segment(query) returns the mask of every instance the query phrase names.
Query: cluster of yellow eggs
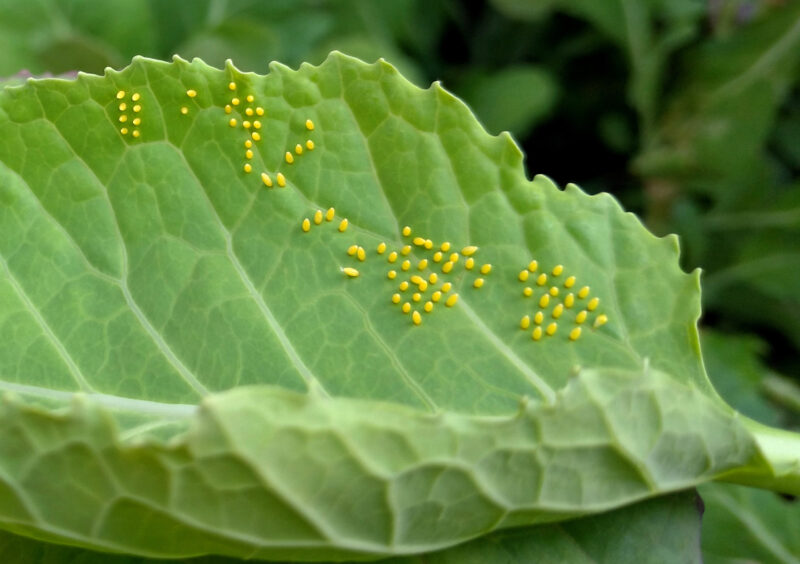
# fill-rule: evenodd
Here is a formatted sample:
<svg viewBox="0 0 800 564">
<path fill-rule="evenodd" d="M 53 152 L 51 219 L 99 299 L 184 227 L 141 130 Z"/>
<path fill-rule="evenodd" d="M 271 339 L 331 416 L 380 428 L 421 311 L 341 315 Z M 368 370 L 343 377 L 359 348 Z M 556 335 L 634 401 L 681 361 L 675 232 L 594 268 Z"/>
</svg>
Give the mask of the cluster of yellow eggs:
<svg viewBox="0 0 800 564">
<path fill-rule="evenodd" d="M 302 231 L 308 233 L 312 227 L 312 220 L 313 218 L 313 225 L 320 225 L 323 223 L 323 219 L 328 222 L 334 221 L 335 216 L 335 208 L 331 207 L 324 212 L 321 210 L 316 210 L 316 211 L 311 219 L 307 217 L 302 220 L 301 225 Z M 338 231 L 343 232 L 347 229 L 348 223 L 348 219 L 344 218 L 340 222 Z"/>
<path fill-rule="evenodd" d="M 477 265 L 475 255 L 479 247 L 467 246 L 456 252 L 449 241 L 438 243 L 428 238 L 412 235 L 411 226 L 402 228 L 402 235 L 408 242 L 391 250 L 384 241 L 375 247 L 375 254 L 384 258 L 388 267 L 385 277 L 397 285 L 391 295 L 391 304 L 398 306 L 401 314 L 409 314 L 413 325 L 422 325 L 423 314 L 431 314 L 440 303 L 452 308 L 458 302 L 459 294 L 452 291 L 454 278 L 459 272 L 470 272 L 475 275 L 471 284 L 474 289 L 482 289 L 493 266 L 488 263 Z M 576 287 L 577 276 L 565 274 L 564 266 L 558 263 L 548 271 L 540 270 L 538 260 L 533 260 L 517 274 L 518 281 L 523 284 L 522 299 L 534 303 L 536 311 L 524 315 L 519 322 L 520 330 L 531 330 L 531 339 L 535 342 L 558 333 L 558 322 L 570 319 L 573 325 L 568 334 L 569 341 L 579 340 L 585 322 L 593 315 L 592 326 L 597 328 L 608 322 L 608 315 L 596 312 L 600 304 L 600 297 L 590 297 L 590 286 Z M 247 134 L 244 144 L 243 173 L 252 173 L 255 144 L 261 141 L 262 120 L 266 113 L 251 93 L 239 98 L 237 82 L 231 81 L 227 85 L 232 97 L 224 107 L 230 127 L 243 129 Z M 140 138 L 141 115 L 141 93 L 132 92 L 128 101 L 128 92 L 120 89 L 116 95 L 118 102 L 120 134 Z M 334 207 L 324 210 L 318 209 L 312 216 L 301 219 L 301 230 L 307 233 L 324 222 L 332 222 L 336 218 Z M 315 150 L 314 141 L 309 138 L 302 144 L 298 143 L 283 155 L 283 160 L 290 165 L 306 152 Z M 287 180 L 281 172 L 276 173 L 274 183 L 271 174 L 265 171 L 260 174 L 263 184 L 268 187 L 286 187 Z M 346 249 L 347 255 L 358 262 L 365 262 L 368 257 L 367 249 L 352 243 Z M 360 277 L 360 271 L 354 265 L 340 268 L 345 277 L 352 279 Z M 342 218 L 338 225 L 338 232 L 348 231 L 348 218 Z M 305 128 L 309 134 L 315 130 L 313 120 L 306 119 Z M 195 89 L 188 89 L 185 94 L 192 100 L 199 94 Z M 190 114 L 189 106 L 181 106 L 180 114 Z"/>
<path fill-rule="evenodd" d="M 539 264 L 537 260 L 533 260 L 517 274 L 519 282 L 526 284 L 522 291 L 522 299 L 532 299 L 536 304 L 538 310 L 533 315 L 527 314 L 522 317 L 519 324 L 522 330 L 529 330 L 532 321 L 534 326 L 530 337 L 535 341 L 541 340 L 543 336 L 554 336 L 558 329 L 558 322 L 567 312 L 575 311 L 575 315 L 570 315 L 575 325 L 567 335 L 572 342 L 578 340 L 582 333 L 581 325 L 587 320 L 588 316 L 598 308 L 601 300 L 597 297 L 590 298 L 590 286 L 583 286 L 576 290 L 573 290 L 577 282 L 576 276 L 572 275 L 561 278 L 564 273 L 564 266 L 559 264 L 553 267 L 549 273 L 539 271 Z M 598 327 L 609 321 L 607 315 L 601 314 L 595 317 L 593 326 Z M 550 322 L 545 323 L 546 317 L 550 317 Z M 588 299 L 585 304 L 579 303 Z M 526 285 L 532 281 L 534 285 Z"/>
<path fill-rule="evenodd" d="M 243 99 L 237 95 L 238 87 L 236 82 L 230 81 L 227 88 L 232 92 L 232 97 L 224 107 L 224 112 L 228 115 L 227 122 L 231 128 L 242 128 L 247 134 L 247 138 L 243 141 L 244 149 L 244 159 L 242 168 L 245 173 L 250 174 L 254 171 L 253 163 L 255 144 L 262 141 L 262 120 L 266 114 L 265 108 L 257 104 L 256 96 L 252 94 L 245 95 Z M 292 151 L 286 151 L 283 158 L 287 164 L 293 164 L 296 157 L 302 156 L 305 151 L 312 151 L 316 148 L 314 141 L 309 138 L 303 144 L 297 143 Z M 269 172 L 263 171 L 259 174 L 265 187 L 271 188 L 276 185 L 280 187 L 286 187 L 287 180 L 284 174 L 280 172 L 276 173 L 274 181 Z M 305 121 L 305 128 L 310 134 L 314 129 L 314 123 L 310 118 Z M 196 98 L 198 94 L 196 90 L 190 88 L 185 94 L 191 99 Z M 190 111 L 189 106 L 181 106 L 180 111 L 182 115 L 189 115 Z"/>
<path fill-rule="evenodd" d="M 141 94 L 137 92 L 132 93 L 129 101 L 127 101 L 127 92 L 124 90 L 120 90 L 115 94 L 118 101 L 118 107 L 119 114 L 117 119 L 120 126 L 119 130 L 121 135 L 126 136 L 130 133 L 133 138 L 139 138 L 141 134 L 139 127 L 142 123 L 142 119 L 140 113 L 142 111 L 141 98 Z"/>
<path fill-rule="evenodd" d="M 490 264 L 484 264 L 476 268 L 475 255 L 478 250 L 474 245 L 462 248 L 460 252 L 454 251 L 450 242 L 435 243 L 430 239 L 419 236 L 412 237 L 412 230 L 409 225 L 402 229 L 402 235 L 410 241 L 396 249 L 390 249 L 386 242 L 379 243 L 375 250 L 376 255 L 384 257 L 387 265 L 386 278 L 397 284 L 391 297 L 391 304 L 399 306 L 400 313 L 409 314 L 413 325 L 422 325 L 423 314 L 431 314 L 439 304 L 452 308 L 459 300 L 459 293 L 452 292 L 453 286 L 452 277 L 457 274 L 455 270 L 457 264 L 463 265 L 464 270 L 479 272 L 482 276 L 475 278 L 472 285 L 476 290 L 484 286 L 485 276 L 490 273 L 492 268 Z M 347 249 L 347 254 L 360 262 L 366 261 L 368 255 L 364 248 L 353 243 Z M 348 267 L 342 270 L 349 277 L 357 277 L 360 273 L 355 267 Z"/>
</svg>

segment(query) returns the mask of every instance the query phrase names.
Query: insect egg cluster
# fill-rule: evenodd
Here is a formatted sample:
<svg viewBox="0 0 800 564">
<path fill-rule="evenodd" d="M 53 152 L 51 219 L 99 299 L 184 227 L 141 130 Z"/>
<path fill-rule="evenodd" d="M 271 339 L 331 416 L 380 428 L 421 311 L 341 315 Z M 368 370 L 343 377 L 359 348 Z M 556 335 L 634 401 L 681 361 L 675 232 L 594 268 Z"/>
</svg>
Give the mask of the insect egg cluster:
<svg viewBox="0 0 800 564">
<path fill-rule="evenodd" d="M 301 222 L 301 230 L 305 233 L 309 233 L 313 227 L 322 226 L 323 222 L 328 223 L 332 223 L 336 217 L 335 210 L 333 206 L 324 211 L 318 208 L 311 217 L 305 217 Z M 366 251 L 363 247 L 356 245 L 350 245 L 347 249 L 347 254 L 352 257 L 361 262 L 366 261 L 367 256 Z M 360 276 L 360 271 L 354 267 L 349 266 L 347 267 L 340 267 L 340 271 L 348 278 L 356 278 Z M 337 231 L 342 233 L 347 230 L 349 223 L 348 218 L 343 218 L 339 221 Z"/>
<path fill-rule="evenodd" d="M 600 304 L 600 297 L 589 298 L 591 290 L 589 286 L 582 286 L 575 292 L 577 278 L 573 274 L 561 279 L 565 269 L 563 265 L 557 264 L 548 272 L 540 271 L 538 260 L 531 260 L 525 268 L 519 271 L 517 277 L 520 282 L 526 283 L 531 279 L 535 284 L 523 286 L 522 297 L 525 301 L 532 297 L 539 310 L 532 316 L 534 327 L 531 332 L 532 340 L 539 341 L 546 336 L 554 336 L 558 331 L 558 323 L 564 315 L 571 319 L 574 325 L 566 336 L 571 341 L 576 341 L 582 336 L 582 326 L 587 320 L 590 313 L 596 311 Z M 520 321 L 519 325 L 522 330 L 528 330 L 531 324 L 531 315 L 526 313 Z M 593 326 L 597 328 L 608 322 L 607 314 L 595 316 Z M 539 290 L 534 290 L 533 285 L 537 286 Z"/>
<path fill-rule="evenodd" d="M 334 207 L 317 210 L 300 220 L 300 233 L 307 234 L 320 227 L 332 235 L 356 232 L 357 240 L 343 236 L 345 255 L 339 268 L 341 279 L 375 279 L 366 275 L 379 267 L 381 284 L 390 289 L 386 307 L 393 308 L 413 326 L 421 326 L 432 314 L 457 306 L 460 292 L 477 292 L 490 285 L 493 265 L 482 261 L 479 247 L 474 245 L 457 247 L 448 241 L 436 241 L 408 226 L 402 227 L 399 241 L 365 243 L 358 225 L 351 228 L 347 217 L 337 217 Z M 519 330 L 528 332 L 534 343 L 556 337 L 571 342 L 578 341 L 589 327 L 598 328 L 609 322 L 608 314 L 602 312 L 600 297 L 592 295 L 590 286 L 582 284 L 563 264 L 548 265 L 546 269 L 535 259 L 514 273 L 520 285 L 516 291 L 525 305 L 518 320 Z M 265 154 L 260 144 L 264 140 L 267 112 L 263 104 L 242 75 L 238 84 L 234 79 L 216 86 L 223 90 L 224 116 L 218 107 L 213 109 L 215 121 L 221 117 L 226 121 L 217 125 L 230 133 L 239 135 L 236 142 L 242 158 L 238 165 L 245 175 L 255 173 L 266 188 L 287 187 L 285 172 L 265 170 L 259 155 Z M 293 136 L 287 146 L 276 146 L 272 157 L 283 171 L 291 171 L 316 149 L 314 138 L 317 128 L 313 120 L 305 119 L 294 123 L 290 130 Z M 136 139 L 140 138 L 143 112 L 142 94 L 131 89 L 116 92 L 116 114 L 109 112 L 121 135 Z M 183 95 L 180 88 L 175 95 L 180 98 L 179 113 L 189 119 L 194 115 L 203 90 L 190 84 Z M 355 288 L 368 287 L 354 280 Z"/>
<path fill-rule="evenodd" d="M 459 294 L 452 291 L 455 277 L 462 273 L 454 270 L 457 264 L 463 265 L 463 271 L 476 271 L 481 275 L 474 278 L 472 285 L 475 290 L 483 287 L 492 268 L 490 264 L 477 265 L 474 256 L 478 251 L 478 247 L 472 246 L 463 247 L 460 252 L 451 252 L 451 242 L 444 242 L 438 245 L 431 239 L 421 236 L 412 236 L 413 230 L 409 225 L 401 230 L 402 235 L 408 242 L 393 249 L 385 242 L 380 242 L 375 248 L 375 253 L 387 261 L 386 279 L 395 283 L 389 301 L 391 305 L 398 306 L 401 315 L 410 315 L 411 325 L 418 326 L 422 324 L 426 315 L 433 313 L 439 307 L 454 307 L 459 299 Z M 348 255 L 362 262 L 366 259 L 366 249 L 356 244 L 351 244 L 346 251 Z M 442 262 L 446 255 L 447 260 Z"/>
<path fill-rule="evenodd" d="M 335 217 L 335 208 L 331 207 L 325 211 L 317 209 L 311 218 L 305 217 L 301 222 L 301 228 L 303 232 L 310 232 L 312 226 L 318 226 L 322 224 L 323 220 L 327 222 L 332 222 Z M 340 228 L 342 223 L 346 224 L 347 220 L 345 217 L 340 223 Z M 355 252 L 351 254 L 355 254 Z"/>
<path fill-rule="evenodd" d="M 294 146 L 293 151 L 285 151 L 284 158 L 287 164 L 293 164 L 295 161 L 295 155 L 299 157 L 304 154 L 304 148 L 311 152 L 315 147 L 314 141 L 309 138 L 302 144 L 298 143 Z M 312 120 L 308 119 L 305 122 L 305 128 L 310 132 L 314 130 L 314 124 Z"/>
<path fill-rule="evenodd" d="M 124 90 L 119 90 L 116 94 L 116 99 L 118 102 L 118 123 L 121 125 L 119 130 L 121 135 L 126 136 L 129 134 L 134 138 L 139 138 L 141 133 L 139 128 L 142 122 L 141 113 L 142 109 L 141 100 L 141 94 L 137 92 L 132 93 L 129 101 L 127 97 L 128 93 Z"/>
<path fill-rule="evenodd" d="M 258 102 L 254 94 L 247 94 L 242 97 L 240 85 L 232 79 L 226 86 L 231 96 L 228 103 L 224 105 L 225 119 L 228 126 L 233 129 L 244 130 L 246 136 L 243 142 L 243 154 L 242 169 L 245 174 L 249 174 L 255 171 L 254 159 L 257 152 L 257 144 L 262 141 L 263 122 L 267 112 Z M 309 137 L 302 143 L 296 143 L 292 150 L 284 153 L 283 159 L 288 164 L 293 164 L 298 157 L 308 151 L 312 151 L 316 148 L 314 141 Z M 281 172 L 271 173 L 267 171 L 260 171 L 259 175 L 262 182 L 267 188 L 280 187 L 286 187 L 287 183 L 286 176 Z M 193 101 L 198 95 L 197 90 L 191 88 L 186 91 L 186 96 Z M 305 128 L 309 134 L 316 128 L 312 120 L 306 119 Z M 185 116 L 190 115 L 190 107 L 184 104 L 180 109 L 180 113 Z M 139 137 L 136 131 L 133 136 Z"/>
<path fill-rule="evenodd" d="M 262 140 L 261 130 L 262 126 L 261 118 L 266 114 L 263 107 L 256 105 L 255 95 L 247 94 L 244 98 L 244 103 L 237 93 L 239 87 L 235 81 L 230 81 L 226 87 L 234 94 L 224 108 L 226 115 L 231 115 L 228 119 L 228 125 L 235 129 L 240 128 L 244 130 L 246 137 L 243 142 L 244 151 L 243 170 L 246 174 L 252 173 L 254 169 L 252 162 L 255 154 L 255 144 Z M 267 172 L 261 171 L 260 176 L 264 185 L 271 188 L 275 183 Z M 284 187 L 286 183 L 285 178 L 280 172 L 276 177 L 276 182 L 279 187 Z M 234 111 L 238 114 L 238 118 L 233 116 Z"/>
</svg>

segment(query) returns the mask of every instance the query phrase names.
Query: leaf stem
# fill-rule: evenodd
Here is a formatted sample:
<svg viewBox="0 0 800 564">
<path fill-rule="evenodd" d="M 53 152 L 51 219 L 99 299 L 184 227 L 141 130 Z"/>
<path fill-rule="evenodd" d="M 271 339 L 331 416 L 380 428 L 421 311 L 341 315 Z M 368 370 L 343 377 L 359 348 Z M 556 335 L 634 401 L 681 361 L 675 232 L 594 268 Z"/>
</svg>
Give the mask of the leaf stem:
<svg viewBox="0 0 800 564">
<path fill-rule="evenodd" d="M 730 471 L 718 477 L 719 480 L 771 490 L 782 493 L 800 496 L 800 433 L 770 427 L 747 418 L 743 417 L 744 425 L 750 430 L 759 448 L 759 456 L 750 464 Z"/>
</svg>

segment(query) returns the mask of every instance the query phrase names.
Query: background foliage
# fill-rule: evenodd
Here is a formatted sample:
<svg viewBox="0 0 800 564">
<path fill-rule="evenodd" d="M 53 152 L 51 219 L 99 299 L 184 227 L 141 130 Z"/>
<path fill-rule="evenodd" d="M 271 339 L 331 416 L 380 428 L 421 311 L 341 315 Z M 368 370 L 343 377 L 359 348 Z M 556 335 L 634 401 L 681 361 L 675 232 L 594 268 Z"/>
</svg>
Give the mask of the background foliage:
<svg viewBox="0 0 800 564">
<path fill-rule="evenodd" d="M 44 73 L 99 72 L 106 66 L 123 67 L 133 55 L 199 57 L 217 67 L 230 57 L 240 69 L 267 72 L 270 59 L 294 66 L 305 60 L 317 64 L 334 48 L 370 61 L 383 56 L 420 86 L 437 79 L 468 102 L 491 133 L 509 129 L 527 153 L 529 172 L 547 174 L 560 184 L 576 182 L 589 192 L 610 191 L 658 234 L 679 233 L 685 269 L 704 268 L 703 346 L 709 376 L 726 400 L 746 415 L 772 425 L 800 429 L 800 75 L 800 2 L 794 0 L 502 0 L 462 3 L 451 0 L 330 1 L 320 0 L 201 0 L 190 4 L 176 1 L 0 0 L 0 78 Z M 798 562 L 800 549 L 791 539 L 800 515 L 799 502 L 743 488 L 709 485 L 700 490 L 706 504 L 702 538 L 706 562 L 728 562 L 744 557 L 765 562 Z"/>
</svg>

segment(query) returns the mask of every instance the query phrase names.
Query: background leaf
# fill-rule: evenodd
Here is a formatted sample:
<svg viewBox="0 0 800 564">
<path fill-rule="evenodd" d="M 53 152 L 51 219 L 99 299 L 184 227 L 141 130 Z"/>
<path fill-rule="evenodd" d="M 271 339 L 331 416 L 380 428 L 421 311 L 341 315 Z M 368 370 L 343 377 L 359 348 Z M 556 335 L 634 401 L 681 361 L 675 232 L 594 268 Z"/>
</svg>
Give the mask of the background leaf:
<svg viewBox="0 0 800 564">
<path fill-rule="evenodd" d="M 704 361 L 715 387 L 726 402 L 733 406 L 741 413 L 769 425 L 777 426 L 782 423 L 780 415 L 774 406 L 763 396 L 763 386 L 767 373 L 760 357 L 766 349 L 765 343 L 752 336 L 728 335 L 707 331 L 702 334 Z"/>
<path fill-rule="evenodd" d="M 740 486 L 715 483 L 703 485 L 699 490 L 706 504 L 703 532 L 703 547 L 704 561 L 710 564 L 740 562 L 745 559 L 765 563 L 800 563 L 800 544 L 796 532 L 800 526 L 800 513 L 797 500 L 787 501 L 774 493 Z"/>
<path fill-rule="evenodd" d="M 556 86 L 552 78 L 548 73 L 530 65 L 506 69 L 498 73 L 482 73 L 478 71 L 464 79 L 459 89 L 475 113 L 483 119 L 483 123 L 487 130 L 494 133 L 508 131 L 519 137 L 525 137 L 541 118 L 551 111 L 557 92 Z"/>
</svg>

